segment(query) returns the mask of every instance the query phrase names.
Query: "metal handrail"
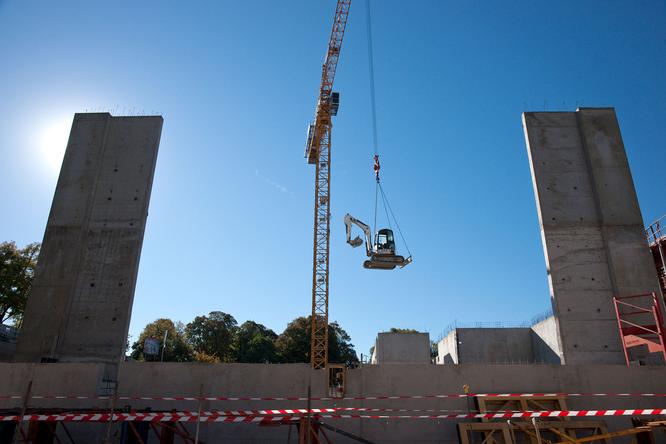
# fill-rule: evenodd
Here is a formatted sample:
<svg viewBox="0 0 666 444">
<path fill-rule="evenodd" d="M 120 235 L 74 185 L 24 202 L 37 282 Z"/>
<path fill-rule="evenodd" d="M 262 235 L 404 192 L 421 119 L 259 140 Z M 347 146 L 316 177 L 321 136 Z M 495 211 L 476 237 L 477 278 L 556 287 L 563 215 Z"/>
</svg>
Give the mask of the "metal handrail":
<svg viewBox="0 0 666 444">
<path fill-rule="evenodd" d="M 647 313 L 651 313 L 651 310 L 631 304 L 618 300 L 618 304 L 623 305 L 634 308 L 640 311 L 637 312 L 621 313 L 623 315 L 629 315 Z"/>
<path fill-rule="evenodd" d="M 621 300 L 630 299 L 641 297 L 649 296 L 653 296 L 655 294 L 652 292 L 646 292 L 648 293 L 644 293 L 627 296 L 615 296 L 615 299 Z"/>
<path fill-rule="evenodd" d="M 651 334 L 658 335 L 658 330 L 651 330 L 644 326 L 639 325 L 625 320 L 620 319 L 620 322 L 623 323 L 628 324 L 634 327 L 638 328 L 647 332 Z M 641 334 L 645 334 L 643 333 L 638 333 Z"/>
<path fill-rule="evenodd" d="M 658 219 L 650 225 L 648 227 L 645 231 L 646 236 L 650 244 L 655 243 L 665 237 L 662 230 L 662 222 L 666 223 L 666 214 Z"/>
</svg>

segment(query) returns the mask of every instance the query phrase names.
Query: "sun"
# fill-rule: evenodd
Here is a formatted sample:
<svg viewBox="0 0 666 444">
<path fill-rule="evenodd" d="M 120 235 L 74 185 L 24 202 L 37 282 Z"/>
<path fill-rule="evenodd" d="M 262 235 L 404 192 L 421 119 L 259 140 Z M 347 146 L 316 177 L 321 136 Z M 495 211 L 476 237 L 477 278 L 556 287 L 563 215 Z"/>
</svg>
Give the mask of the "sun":
<svg viewBox="0 0 666 444">
<path fill-rule="evenodd" d="M 71 118 L 63 118 L 45 125 L 43 129 L 39 134 L 39 155 L 44 165 L 53 171 L 57 172 L 60 170 L 68 141 L 72 121 Z"/>
</svg>

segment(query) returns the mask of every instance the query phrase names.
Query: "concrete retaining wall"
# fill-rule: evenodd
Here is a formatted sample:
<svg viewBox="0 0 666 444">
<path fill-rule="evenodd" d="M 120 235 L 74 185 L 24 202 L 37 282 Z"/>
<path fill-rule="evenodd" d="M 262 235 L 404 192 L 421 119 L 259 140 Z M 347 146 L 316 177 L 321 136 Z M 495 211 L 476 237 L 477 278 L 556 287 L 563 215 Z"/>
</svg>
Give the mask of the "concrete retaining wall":
<svg viewBox="0 0 666 444">
<path fill-rule="evenodd" d="M 529 328 L 458 328 L 453 330 L 438 343 L 437 364 L 523 364 L 562 364 L 555 319 L 551 316 Z"/>
<path fill-rule="evenodd" d="M 549 365 L 402 365 L 366 365 L 348 371 L 348 396 L 410 395 L 462 393 L 462 386 L 467 383 L 473 392 L 639 392 L 666 393 L 666 371 L 663 366 L 645 367 L 629 367 L 609 365 L 573 366 Z M 307 364 L 272 365 L 256 364 L 212 364 L 128 363 L 120 365 L 119 394 L 172 396 L 179 395 L 304 396 L 310 383 L 313 396 L 325 396 L 324 371 L 312 371 Z M 104 366 L 95 364 L 0 364 L 0 394 L 22 394 L 28 382 L 32 378 L 34 394 L 76 394 L 91 395 L 96 393 L 104 372 Z M 447 420 L 372 420 L 349 419 L 326 421 L 340 428 L 378 443 L 409 442 L 432 443 L 454 443 L 458 441 L 455 422 Z M 201 440 L 208 443 L 285 442 L 289 431 L 287 427 L 261 427 L 254 425 L 204 424 L 201 428 Z M 466 399 L 416 399 L 412 400 L 370 400 L 313 402 L 313 406 L 339 406 L 423 409 L 467 409 Z M 568 403 L 571 409 L 666 407 L 666 398 L 597 397 L 593 398 L 569 398 Z M 266 401 L 244 402 L 203 402 L 202 409 L 242 409 L 306 407 L 307 402 Z M 63 400 L 31 400 L 30 407 L 95 408 L 108 408 L 109 401 Z M 199 406 L 196 402 L 122 401 L 136 408 L 195 410 Z M 79 425 L 74 430 L 83 437 L 95 436 L 94 443 L 107 432 L 104 424 Z M 607 420 L 611 428 L 629 427 L 629 418 Z M 0 406 L 20 408 L 21 400 L 1 399 Z M 353 442 L 336 435 L 335 443 Z M 292 441 L 297 438 L 292 429 Z"/>
</svg>

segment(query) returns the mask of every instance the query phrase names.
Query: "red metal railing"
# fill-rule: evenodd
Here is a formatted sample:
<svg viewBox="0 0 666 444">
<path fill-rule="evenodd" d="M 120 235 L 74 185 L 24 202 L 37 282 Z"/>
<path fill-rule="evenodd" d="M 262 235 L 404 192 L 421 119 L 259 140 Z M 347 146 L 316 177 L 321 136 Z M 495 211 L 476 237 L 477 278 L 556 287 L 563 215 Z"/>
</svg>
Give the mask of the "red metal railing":
<svg viewBox="0 0 666 444">
<path fill-rule="evenodd" d="M 649 353 L 661 353 L 666 364 L 666 340 L 664 336 L 663 318 L 656 294 L 652 292 L 643 294 L 613 298 L 621 341 L 627 365 L 628 367 L 631 361 L 629 352 L 630 348 L 646 345 Z M 646 319 L 653 323 L 643 324 Z"/>
</svg>

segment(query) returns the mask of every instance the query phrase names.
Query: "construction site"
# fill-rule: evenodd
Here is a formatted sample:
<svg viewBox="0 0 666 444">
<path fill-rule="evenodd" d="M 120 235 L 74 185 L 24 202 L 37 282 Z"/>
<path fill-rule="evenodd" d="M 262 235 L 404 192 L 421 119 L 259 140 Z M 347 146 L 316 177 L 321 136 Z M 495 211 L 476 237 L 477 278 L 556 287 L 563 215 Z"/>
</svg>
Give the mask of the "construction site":
<svg viewBox="0 0 666 444">
<path fill-rule="evenodd" d="M 401 185 L 387 184 L 376 97 L 372 15 L 383 3 L 369 0 L 326 0 L 328 40 L 317 43 L 324 58 L 318 90 L 311 92 L 312 122 L 297 122 L 306 128 L 304 158 L 291 159 L 294 168 L 308 169 L 315 181 L 301 184 L 313 198 L 307 235 L 311 274 L 302 277 L 312 291 L 280 302 L 295 313 L 309 312 L 309 363 L 159 362 L 160 340 L 155 338 L 154 362 L 126 358 L 135 293 L 150 204 L 160 145 L 171 120 L 163 115 L 79 111 L 73 117 L 32 284 L 20 328 L 4 327 L 0 348 L 0 443 L 372 443 L 549 444 L 666 442 L 666 246 L 665 219 L 644 220 L 627 151 L 648 148 L 625 146 L 620 120 L 612 104 L 569 106 L 567 110 L 528 109 L 514 115 L 516 128 L 522 125 L 527 163 L 510 165 L 510 170 L 530 175 L 546 269 L 540 277 L 550 291 L 549 311 L 523 326 L 451 326 L 438 339 L 418 331 L 378 332 L 369 358 L 337 363 L 329 356 L 330 321 L 344 321 L 354 307 L 346 306 L 329 315 L 329 305 L 338 297 L 328 284 L 343 277 L 331 270 L 331 251 L 343 250 L 354 253 L 354 266 L 377 279 L 401 279 L 401 274 L 424 265 L 414 244 L 414 257 L 407 244 L 409 229 L 399 226 L 400 203 L 389 200 L 389 193 Z M 331 176 L 337 173 L 333 124 L 345 105 L 334 83 L 348 45 L 368 54 L 372 146 L 367 154 L 367 176 L 372 178 L 372 211 L 352 215 L 331 186 Z M 366 28 L 367 42 L 346 41 L 347 22 L 354 13 Z M 653 141 L 654 174 L 663 180 L 660 141 Z M 233 268 L 209 273 L 235 280 Z M 344 242 L 331 242 L 331 232 L 344 232 Z M 403 298 L 418 307 L 418 295 Z M 236 256 L 221 245 L 219 255 Z M 484 248 L 492 249 L 492 239 L 484 238 Z M 492 283 L 472 282 L 492 291 Z M 275 218 L 291 218 L 287 209 Z M 340 124 L 335 133 L 352 130 Z M 270 262 L 265 255 L 257 253 L 260 262 Z M 161 316 L 157 305 L 151 318 Z M 442 255 L 455 254 L 442 246 Z"/>
</svg>

